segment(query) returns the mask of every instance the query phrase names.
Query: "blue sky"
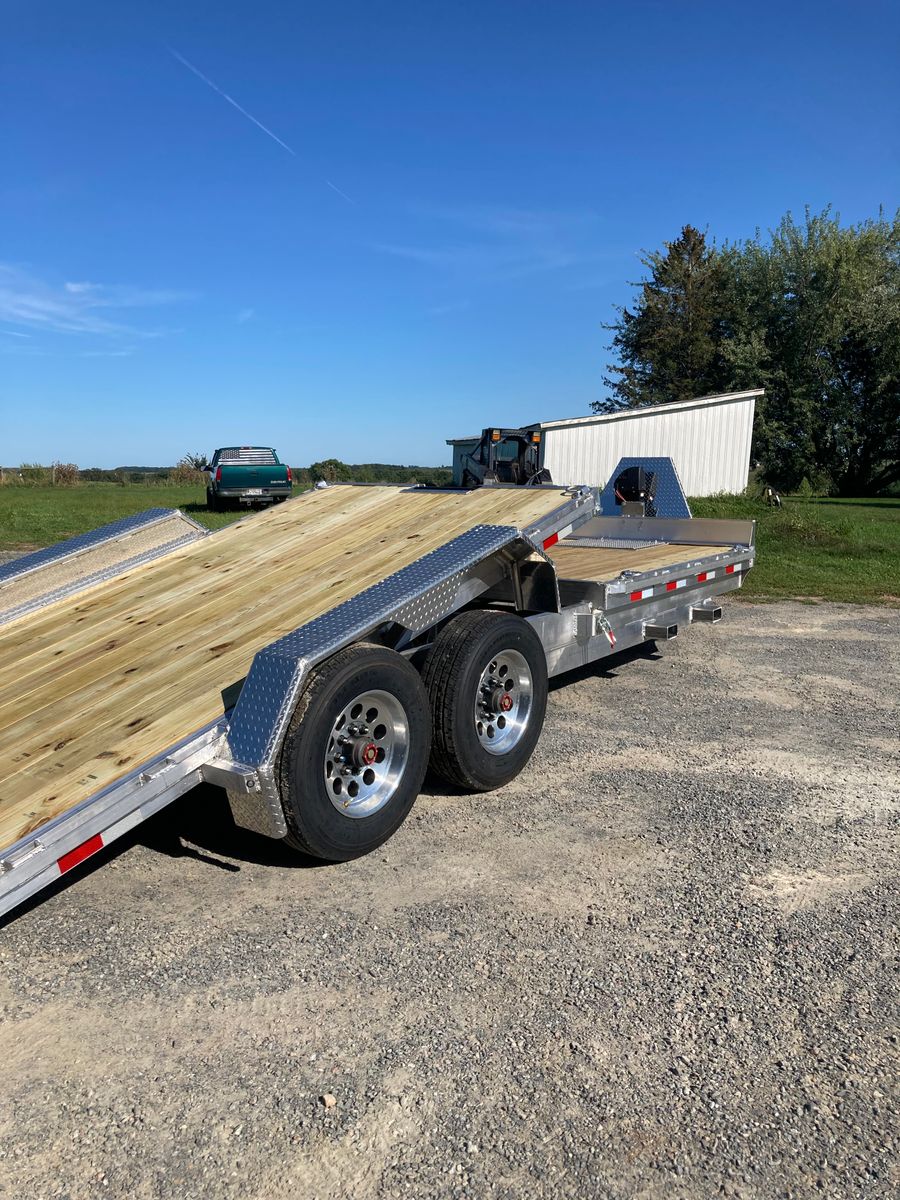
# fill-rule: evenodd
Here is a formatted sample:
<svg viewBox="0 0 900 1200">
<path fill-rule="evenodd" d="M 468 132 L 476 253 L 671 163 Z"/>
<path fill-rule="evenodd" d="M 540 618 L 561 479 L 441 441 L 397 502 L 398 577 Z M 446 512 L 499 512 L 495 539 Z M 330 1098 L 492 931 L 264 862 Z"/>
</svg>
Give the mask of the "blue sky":
<svg viewBox="0 0 900 1200">
<path fill-rule="evenodd" d="M 530 2 L 522 0 L 271 3 L 53 3 L 7 0 L 0 57 L 0 462 L 75 460 L 81 465 L 168 464 L 184 452 L 237 441 L 274 444 L 296 465 L 333 455 L 347 461 L 446 462 L 445 439 L 491 424 L 580 415 L 602 394 L 608 320 L 640 272 L 637 256 L 693 222 L 724 241 L 772 226 L 784 211 L 831 205 L 851 222 L 900 204 L 900 7 L 895 3 Z"/>
</svg>

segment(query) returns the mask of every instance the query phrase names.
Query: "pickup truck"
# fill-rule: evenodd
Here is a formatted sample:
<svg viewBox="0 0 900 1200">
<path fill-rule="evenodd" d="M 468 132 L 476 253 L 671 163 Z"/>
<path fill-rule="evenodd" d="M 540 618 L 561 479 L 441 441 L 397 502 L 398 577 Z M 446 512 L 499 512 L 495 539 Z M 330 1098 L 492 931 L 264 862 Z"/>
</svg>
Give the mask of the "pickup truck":
<svg viewBox="0 0 900 1200">
<path fill-rule="evenodd" d="M 265 446 L 219 447 L 205 468 L 209 475 L 207 486 L 207 508 L 220 512 L 230 500 L 248 505 L 273 503 L 288 499 L 292 493 L 292 479 L 291 468 L 281 463 L 274 449 Z"/>
</svg>

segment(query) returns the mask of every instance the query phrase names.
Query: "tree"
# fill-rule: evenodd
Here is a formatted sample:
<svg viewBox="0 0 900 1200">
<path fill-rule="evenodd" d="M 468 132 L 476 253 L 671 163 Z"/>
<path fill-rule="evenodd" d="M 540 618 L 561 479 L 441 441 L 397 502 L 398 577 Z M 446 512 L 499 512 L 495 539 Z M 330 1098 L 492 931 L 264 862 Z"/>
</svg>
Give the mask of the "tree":
<svg viewBox="0 0 900 1200">
<path fill-rule="evenodd" d="M 710 392 L 763 386 L 767 395 L 757 406 L 752 455 L 762 461 L 765 479 L 788 491 L 806 480 L 840 495 L 872 494 L 900 482 L 900 213 L 845 228 L 828 209 L 798 222 L 788 213 L 764 241 L 760 234 L 718 251 L 689 225 L 678 240 L 643 258 L 651 277 L 637 285 L 641 290 L 635 310 L 620 309 L 612 344 L 621 359 L 605 380 L 613 395 L 591 406 L 599 412 L 679 400 Z"/>
<path fill-rule="evenodd" d="M 199 453 L 186 453 L 178 461 L 177 466 L 198 471 L 202 470 L 208 461 L 206 455 Z"/>
<path fill-rule="evenodd" d="M 347 481 L 352 478 L 350 468 L 340 460 L 331 458 L 310 464 L 309 470 L 314 480 L 328 482 Z"/>
<path fill-rule="evenodd" d="M 604 400 L 592 404 L 593 411 L 604 412 L 688 399 L 720 389 L 727 370 L 721 353 L 726 324 L 723 300 L 728 290 L 720 256 L 701 231 L 687 224 L 676 241 L 664 243 L 664 250 L 644 253 L 641 260 L 651 277 L 631 286 L 641 288 L 636 309 L 620 308 L 618 320 L 603 327 L 614 331 L 612 346 L 619 356 L 619 365 L 611 364 L 603 381 L 613 393 Z"/>
<path fill-rule="evenodd" d="M 731 323 L 724 349 L 729 386 L 763 386 L 766 390 L 765 402 L 759 406 L 753 453 L 763 462 L 766 478 L 786 489 L 796 487 L 806 478 L 840 495 L 873 494 L 900 480 L 900 215 L 842 228 L 838 218 L 826 210 L 818 215 L 807 211 L 801 224 L 788 213 L 764 243 L 759 236 L 723 252 L 723 264 L 733 299 L 725 304 Z"/>
</svg>

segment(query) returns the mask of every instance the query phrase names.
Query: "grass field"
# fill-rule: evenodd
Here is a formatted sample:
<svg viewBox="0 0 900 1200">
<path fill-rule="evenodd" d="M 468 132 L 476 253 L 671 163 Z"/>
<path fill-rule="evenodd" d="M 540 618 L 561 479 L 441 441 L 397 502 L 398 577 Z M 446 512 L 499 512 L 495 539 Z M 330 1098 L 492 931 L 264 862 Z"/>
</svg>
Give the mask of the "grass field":
<svg viewBox="0 0 900 1200">
<path fill-rule="evenodd" d="M 45 546 L 151 507 L 180 508 L 209 528 L 220 528 L 246 514 L 246 510 L 222 513 L 207 512 L 204 485 L 173 486 L 121 485 L 110 483 L 82 483 L 74 488 L 0 486 L 0 550 L 28 549 Z"/>
<path fill-rule="evenodd" d="M 769 509 L 759 501 L 730 496 L 692 500 L 694 515 L 756 518 L 759 560 L 741 592 L 748 599 L 793 597 L 900 605 L 900 499 L 840 500 L 787 497 L 781 510 Z M 241 517 L 245 512 L 207 513 L 203 487 L 125 485 L 98 483 L 69 488 L 0 486 L 0 550 L 25 550 L 50 544 L 152 506 L 180 507 L 209 528 L 219 528 Z"/>
<path fill-rule="evenodd" d="M 741 591 L 745 598 L 755 599 L 792 597 L 900 605 L 900 499 L 811 499 L 787 496 L 780 511 L 743 497 L 727 496 L 691 500 L 694 516 L 755 518 L 758 522 L 757 531 L 758 562 Z"/>
</svg>

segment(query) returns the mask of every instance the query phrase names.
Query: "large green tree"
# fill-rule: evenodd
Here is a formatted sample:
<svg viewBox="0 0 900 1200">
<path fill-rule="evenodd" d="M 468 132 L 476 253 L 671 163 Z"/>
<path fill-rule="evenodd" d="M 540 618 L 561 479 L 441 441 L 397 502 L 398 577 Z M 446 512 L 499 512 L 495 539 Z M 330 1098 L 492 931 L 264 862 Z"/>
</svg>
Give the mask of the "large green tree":
<svg viewBox="0 0 900 1200">
<path fill-rule="evenodd" d="M 839 494 L 872 494 L 900 482 L 900 214 L 846 227 L 829 210 L 797 221 L 788 213 L 773 232 L 716 251 L 690 226 L 661 252 L 644 256 L 651 276 L 642 283 L 635 310 L 622 309 L 612 327 L 620 361 L 607 378 L 612 395 L 592 407 L 601 411 L 665 402 L 734 388 L 765 387 L 766 397 L 758 406 L 753 450 L 770 481 L 789 489 L 806 478 Z"/>
<path fill-rule="evenodd" d="M 607 411 L 689 399 L 717 389 L 722 383 L 724 368 L 721 349 L 725 318 L 723 307 L 726 284 L 721 259 L 714 246 L 708 244 L 704 233 L 687 224 L 676 241 L 664 243 L 664 250 L 645 253 L 641 259 L 650 277 L 633 286 L 640 288 L 635 307 L 620 307 L 616 321 L 604 327 L 614 332 L 612 346 L 620 362 L 610 365 L 604 381 L 611 391 L 609 397 L 592 405 L 595 411 Z"/>
<path fill-rule="evenodd" d="M 788 214 L 764 242 L 759 234 L 748 242 L 724 250 L 723 263 L 732 293 L 730 325 L 724 351 L 731 386 L 763 386 L 767 391 L 756 428 L 755 454 L 763 463 L 767 476 L 784 487 L 795 487 L 805 477 L 839 494 L 872 494 L 900 481 L 900 214 L 892 220 L 882 217 L 846 228 L 827 210 L 819 215 L 807 212 L 802 223 Z"/>
</svg>

